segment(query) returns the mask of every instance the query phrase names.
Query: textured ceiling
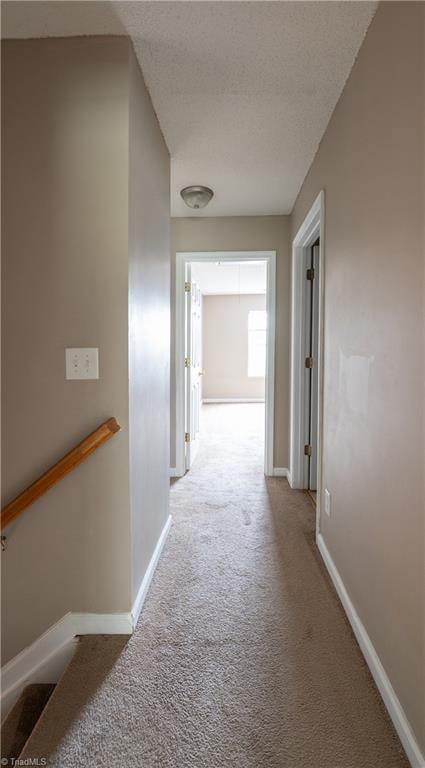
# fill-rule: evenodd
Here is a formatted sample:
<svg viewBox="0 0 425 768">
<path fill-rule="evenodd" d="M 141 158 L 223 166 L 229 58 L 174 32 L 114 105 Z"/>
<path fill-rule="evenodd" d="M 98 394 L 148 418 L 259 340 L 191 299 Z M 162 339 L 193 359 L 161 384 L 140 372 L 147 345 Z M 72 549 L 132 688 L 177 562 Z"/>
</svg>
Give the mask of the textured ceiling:
<svg viewBox="0 0 425 768">
<path fill-rule="evenodd" d="M 172 158 L 171 200 L 173 216 L 289 214 L 350 71 L 376 7 L 372 2 L 181 2 L 64 2 L 8 2 L 2 4 L 3 35 L 11 37 L 65 36 L 83 34 L 130 34 Z M 190 184 L 203 184 L 213 188 L 215 195 L 207 209 L 191 212 L 179 198 L 179 189 Z"/>
</svg>

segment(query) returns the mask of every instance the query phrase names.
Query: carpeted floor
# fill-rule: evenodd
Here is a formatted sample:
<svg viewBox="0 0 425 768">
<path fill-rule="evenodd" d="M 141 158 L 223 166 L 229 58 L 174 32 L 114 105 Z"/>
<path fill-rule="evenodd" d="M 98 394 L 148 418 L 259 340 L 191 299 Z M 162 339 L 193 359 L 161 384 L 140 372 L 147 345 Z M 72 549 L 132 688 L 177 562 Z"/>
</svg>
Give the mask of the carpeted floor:
<svg viewBox="0 0 425 768">
<path fill-rule="evenodd" d="M 129 641 L 118 637 L 89 637 L 82 640 L 75 658 L 55 692 L 22 757 L 50 756 L 51 764 L 63 768 L 83 766 L 161 768 L 405 768 L 408 765 L 314 545 L 314 509 L 304 493 L 290 490 L 285 478 L 263 478 L 261 444 L 262 405 L 204 406 L 204 432 L 200 452 L 190 473 L 172 484 L 171 505 L 174 522 L 136 631 Z"/>
</svg>

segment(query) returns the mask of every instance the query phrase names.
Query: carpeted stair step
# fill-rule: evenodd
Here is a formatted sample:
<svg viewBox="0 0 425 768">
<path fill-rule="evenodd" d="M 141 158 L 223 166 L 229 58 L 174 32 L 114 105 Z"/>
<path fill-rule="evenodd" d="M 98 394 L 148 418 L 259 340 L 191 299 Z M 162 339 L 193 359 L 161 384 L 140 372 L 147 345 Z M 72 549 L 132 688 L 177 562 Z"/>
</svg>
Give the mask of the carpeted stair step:
<svg viewBox="0 0 425 768">
<path fill-rule="evenodd" d="M 49 702 L 20 755 L 22 760 L 33 760 L 42 756 L 48 760 L 48 765 L 68 765 L 68 757 L 72 765 L 78 764 L 73 749 L 67 758 L 62 756 L 58 757 L 56 753 L 69 738 L 78 750 L 79 737 L 77 725 L 83 715 L 91 705 L 102 686 L 123 652 L 129 640 L 128 635 L 89 635 L 79 637 L 75 654 L 61 677 Z M 99 726 L 98 714 L 93 714 L 92 724 L 96 732 Z M 93 755 L 87 753 L 85 757 L 88 765 Z"/>
<path fill-rule="evenodd" d="M 10 761 L 12 758 L 17 759 L 20 755 L 53 692 L 55 684 L 31 684 L 25 687 L 20 697 L 6 718 L 1 729 L 1 757 Z"/>
</svg>

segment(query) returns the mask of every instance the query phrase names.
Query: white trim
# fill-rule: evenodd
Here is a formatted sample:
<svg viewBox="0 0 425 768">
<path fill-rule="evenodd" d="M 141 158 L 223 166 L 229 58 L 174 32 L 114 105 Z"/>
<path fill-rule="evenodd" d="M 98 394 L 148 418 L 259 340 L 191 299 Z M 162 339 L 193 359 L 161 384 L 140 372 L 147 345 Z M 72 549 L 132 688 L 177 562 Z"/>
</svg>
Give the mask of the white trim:
<svg viewBox="0 0 425 768">
<path fill-rule="evenodd" d="M 169 471 L 169 475 L 171 478 L 176 477 L 180 477 L 180 475 L 178 472 L 176 467 L 170 467 Z"/>
<path fill-rule="evenodd" d="M 317 544 L 322 557 L 349 621 L 361 650 L 379 691 L 408 758 L 412 768 L 425 768 L 425 759 L 416 740 L 408 720 L 368 634 L 350 598 L 340 575 L 322 537 L 320 532 L 317 536 Z"/>
<path fill-rule="evenodd" d="M 215 251 L 203 251 L 177 252 L 185 257 L 184 262 L 196 262 L 205 261 L 210 262 L 225 261 L 232 262 L 267 261 L 275 251 L 268 250 L 264 251 L 226 251 L 219 250 Z"/>
<path fill-rule="evenodd" d="M 176 404 L 176 468 L 177 476 L 183 476 L 186 470 L 184 437 L 185 427 L 184 359 L 185 297 L 183 288 L 185 280 L 185 270 L 186 264 L 195 261 L 209 262 L 224 261 L 254 261 L 263 260 L 267 262 L 267 280 L 266 307 L 268 314 L 266 375 L 264 471 L 267 476 L 273 476 L 274 416 L 275 361 L 276 290 L 276 251 L 217 251 L 201 252 L 194 252 L 176 252 L 176 261 L 175 303 L 176 311 L 175 334 Z"/>
<path fill-rule="evenodd" d="M 101 614 L 97 613 L 73 613 L 74 627 L 76 635 L 102 634 L 121 634 L 128 635 L 132 634 L 133 627 L 130 613 L 124 612 L 120 613 Z"/>
<path fill-rule="evenodd" d="M 203 404 L 224 403 L 263 403 L 265 402 L 264 398 L 203 398 Z"/>
<path fill-rule="evenodd" d="M 172 516 L 169 515 L 163 528 L 158 540 L 154 551 L 144 576 L 134 603 L 131 614 L 132 620 L 132 627 L 135 628 L 139 617 L 153 576 L 167 538 L 172 522 Z"/>
<path fill-rule="evenodd" d="M 262 290 L 248 288 L 244 289 L 240 287 L 236 293 L 235 289 L 229 291 L 225 291 L 222 289 L 213 291 L 202 289 L 202 296 L 223 296 L 246 295 L 260 295 L 265 296 L 266 290 L 260 289 Z"/>
<path fill-rule="evenodd" d="M 1 703 L 2 719 L 6 716 L 17 700 L 25 686 L 30 683 L 43 682 L 56 683 L 72 657 L 76 645 L 74 620 L 72 614 L 68 613 L 35 641 L 2 667 L 1 674 Z"/>
<path fill-rule="evenodd" d="M 132 617 L 130 613 L 97 614 L 91 613 L 73 613 L 69 612 L 45 632 L 30 645 L 24 649 L 1 668 L 1 702 L 2 718 L 4 718 L 16 702 L 25 686 L 31 683 L 56 683 L 70 662 L 77 643 L 76 636 L 90 634 L 122 634 L 129 635 L 133 632 Z"/>
<path fill-rule="evenodd" d="M 264 470 L 266 476 L 272 476 L 274 464 L 274 404 L 275 382 L 275 344 L 276 322 L 276 253 L 273 252 L 267 264 L 267 285 L 266 300 L 267 320 L 266 372 L 265 385 L 265 425 L 264 448 Z"/>
<path fill-rule="evenodd" d="M 278 477 L 283 477 L 287 478 L 288 476 L 288 470 L 287 468 L 279 467 L 274 467 L 273 472 L 273 476 Z"/>
<path fill-rule="evenodd" d="M 318 440 L 317 463 L 318 470 L 316 520 L 316 534 L 320 529 L 320 522 L 323 475 L 322 458 L 323 434 L 323 391 L 324 345 L 324 292 L 325 270 L 325 203 L 324 190 L 317 197 L 293 241 L 292 252 L 291 338 L 291 402 L 290 425 L 290 463 L 288 479 L 292 488 L 303 489 L 308 487 L 307 464 L 304 453 L 306 419 L 305 376 L 305 314 L 306 285 L 305 276 L 307 248 L 320 236 L 319 263 L 319 304 L 318 377 Z"/>
<path fill-rule="evenodd" d="M 161 533 L 139 590 L 131 612 L 103 614 L 93 613 L 68 613 L 10 661 L 1 670 L 1 700 L 2 718 L 4 718 L 16 702 L 25 686 L 31 683 L 57 682 L 68 665 L 75 650 L 78 635 L 99 634 L 116 634 L 131 635 L 135 627 L 155 570 L 171 526 L 172 519 L 170 514 Z"/>
</svg>

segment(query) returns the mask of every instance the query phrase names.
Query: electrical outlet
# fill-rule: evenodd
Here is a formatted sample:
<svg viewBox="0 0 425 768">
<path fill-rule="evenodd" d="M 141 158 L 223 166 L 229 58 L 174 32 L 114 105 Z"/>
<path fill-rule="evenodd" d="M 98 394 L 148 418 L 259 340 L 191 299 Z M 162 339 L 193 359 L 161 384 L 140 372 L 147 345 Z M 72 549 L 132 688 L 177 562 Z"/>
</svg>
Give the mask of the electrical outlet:
<svg viewBox="0 0 425 768">
<path fill-rule="evenodd" d="M 100 378 L 99 377 L 98 348 L 66 348 L 66 380 L 91 380 Z"/>
<path fill-rule="evenodd" d="M 329 518 L 330 516 L 331 518 L 331 495 L 327 487 L 324 491 L 324 503 L 325 511 Z"/>
</svg>

